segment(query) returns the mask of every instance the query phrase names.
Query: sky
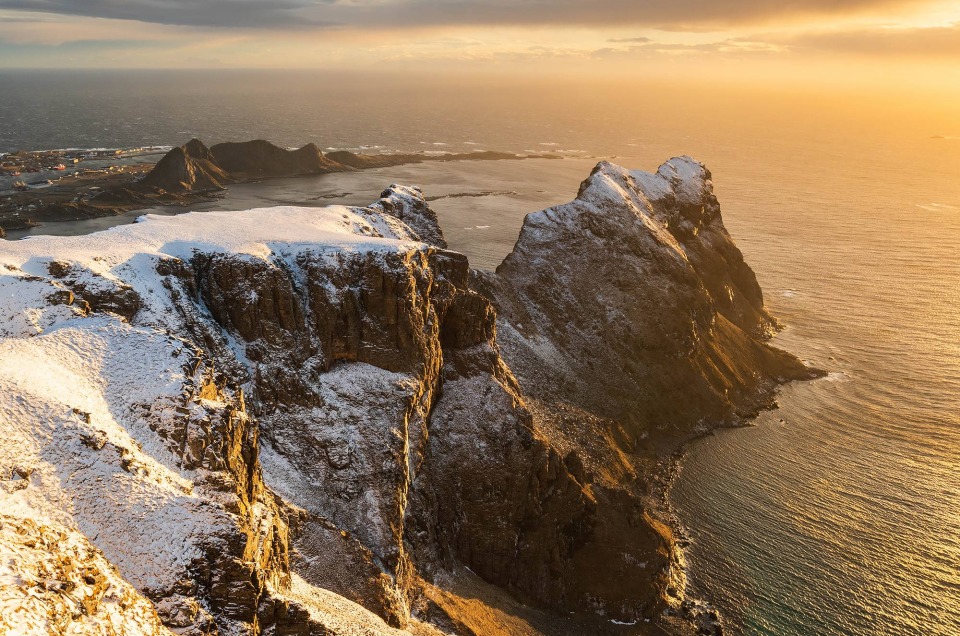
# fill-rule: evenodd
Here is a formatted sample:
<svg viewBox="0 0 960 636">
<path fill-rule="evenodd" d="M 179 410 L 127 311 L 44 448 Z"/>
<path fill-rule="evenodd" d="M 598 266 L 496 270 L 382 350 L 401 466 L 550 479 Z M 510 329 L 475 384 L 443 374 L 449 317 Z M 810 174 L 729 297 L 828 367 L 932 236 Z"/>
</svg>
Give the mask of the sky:
<svg viewBox="0 0 960 636">
<path fill-rule="evenodd" d="M 960 85 L 960 2 L 954 0 L 273 0 L 0 0 L 0 68 L 285 68 L 406 70 L 443 69 L 459 72 L 498 73 L 587 73 L 600 76 L 704 76 L 762 81 L 913 86 L 952 89 Z"/>
</svg>

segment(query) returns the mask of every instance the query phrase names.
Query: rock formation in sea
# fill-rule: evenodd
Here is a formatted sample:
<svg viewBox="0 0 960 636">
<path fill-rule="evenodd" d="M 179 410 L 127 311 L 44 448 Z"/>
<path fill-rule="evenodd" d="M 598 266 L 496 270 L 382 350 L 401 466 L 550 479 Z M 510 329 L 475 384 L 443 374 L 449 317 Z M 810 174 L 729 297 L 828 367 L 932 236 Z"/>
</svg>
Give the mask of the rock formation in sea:
<svg viewBox="0 0 960 636">
<path fill-rule="evenodd" d="M 194 139 L 183 146 L 173 149 L 137 184 L 142 194 L 153 194 L 158 190 L 170 195 L 201 194 L 224 188 L 227 184 L 265 178 L 292 177 L 388 167 L 421 162 L 480 160 L 515 160 L 525 158 L 514 154 L 488 151 L 468 153 L 423 154 L 401 153 L 374 155 L 357 154 L 347 151 L 335 151 L 325 154 L 313 143 L 293 150 L 283 148 L 264 140 L 220 143 L 208 148 L 200 140 Z"/>
<path fill-rule="evenodd" d="M 494 152 L 432 155 L 410 154 L 360 155 L 346 151 L 335 151 L 324 155 L 314 143 L 294 150 L 285 149 L 264 140 L 220 143 L 208 148 L 200 140 L 194 139 L 185 145 L 172 149 L 135 186 L 122 192 L 109 192 L 102 195 L 100 200 L 115 199 L 119 196 L 134 199 L 138 196 L 151 196 L 160 193 L 176 196 L 207 193 L 224 188 L 227 184 L 265 178 L 292 177 L 396 166 L 427 161 L 494 160 L 521 159 L 518 155 Z"/>
<path fill-rule="evenodd" d="M 427 162 L 479 161 L 517 160 L 529 158 L 559 158 L 555 155 L 527 155 L 521 156 L 516 154 L 493 151 L 479 151 L 468 153 L 445 153 L 433 154 L 411 153 L 398 153 L 371 155 L 367 154 L 357 154 L 343 150 L 330 152 L 324 156 L 329 160 L 350 168 L 361 170 Z"/>
<path fill-rule="evenodd" d="M 812 376 L 797 359 L 763 342 L 776 322 L 766 313 L 757 281 L 723 226 L 708 170 L 682 157 L 649 174 L 600 163 L 573 202 L 527 216 L 515 248 L 495 273 L 471 271 L 465 256 L 448 249 L 436 216 L 416 187 L 391 186 L 369 208 L 280 208 L 161 217 L 87 236 L 9 243 L 0 250 L 0 543 L 14 557 L 0 561 L 0 629 L 62 634 L 110 621 L 118 635 L 163 634 L 553 634 L 688 633 L 677 617 L 676 546 L 658 504 L 654 467 L 686 440 L 718 425 L 733 423 L 770 403 L 777 382 Z M 232 164 L 227 149 L 190 143 L 167 166 L 176 183 L 205 187 L 237 173 L 264 174 L 263 162 Z M 295 151 L 291 169 L 314 169 L 317 150 Z"/>
</svg>

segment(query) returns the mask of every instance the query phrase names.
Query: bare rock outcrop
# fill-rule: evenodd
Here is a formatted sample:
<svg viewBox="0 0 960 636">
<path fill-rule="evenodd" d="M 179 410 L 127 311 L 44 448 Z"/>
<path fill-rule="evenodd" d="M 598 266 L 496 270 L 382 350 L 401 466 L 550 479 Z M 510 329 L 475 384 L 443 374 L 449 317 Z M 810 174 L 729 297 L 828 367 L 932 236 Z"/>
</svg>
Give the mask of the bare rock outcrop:
<svg viewBox="0 0 960 636">
<path fill-rule="evenodd" d="M 165 155 L 149 173 L 136 185 L 140 188 L 156 189 L 175 194 L 185 192 L 204 192 L 220 190 L 234 180 L 219 164 L 212 152 L 200 140 L 194 139 L 184 145 L 173 149 Z M 112 194 L 107 192 L 105 196 Z"/>
<path fill-rule="evenodd" d="M 419 188 L 394 184 L 381 193 L 381 198 L 370 206 L 371 209 L 398 219 L 411 229 L 419 240 L 432 246 L 447 249 L 447 243 L 443 235 L 437 215 L 430 207 Z"/>
<path fill-rule="evenodd" d="M 767 404 L 778 381 L 811 377 L 811 372 L 793 357 L 769 346 L 762 339 L 776 324 L 763 308 L 763 298 L 754 276 L 724 228 L 708 170 L 687 157 L 666 162 L 656 174 L 634 172 L 603 162 L 583 184 L 576 201 L 527 216 L 515 248 L 493 274 L 477 273 L 476 284 L 495 301 L 500 312 L 499 333 L 505 357 L 527 393 L 549 403 L 567 403 L 625 425 L 634 444 L 664 449 L 721 422 L 732 423 Z"/>
</svg>

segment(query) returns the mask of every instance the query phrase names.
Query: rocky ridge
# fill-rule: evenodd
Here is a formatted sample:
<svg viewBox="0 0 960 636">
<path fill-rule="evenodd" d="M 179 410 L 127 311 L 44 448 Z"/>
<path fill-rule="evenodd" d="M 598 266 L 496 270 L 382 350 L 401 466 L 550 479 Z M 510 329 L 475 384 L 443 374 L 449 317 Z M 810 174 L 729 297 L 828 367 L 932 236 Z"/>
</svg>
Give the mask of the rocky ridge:
<svg viewBox="0 0 960 636">
<path fill-rule="evenodd" d="M 0 451 L 1 533 L 32 518 L 55 537 L 84 537 L 104 555 L 94 566 L 130 583 L 130 627 L 119 633 L 238 634 L 539 634 L 684 632 L 669 615 L 679 603 L 672 532 L 660 519 L 649 471 L 661 456 L 710 427 L 735 421 L 769 402 L 777 382 L 813 376 L 800 362 L 762 342 L 776 323 L 765 311 L 755 278 L 723 227 L 707 170 L 691 159 L 669 161 L 654 176 L 601 163 L 572 203 L 528 216 L 514 251 L 495 273 L 471 272 L 465 257 L 447 249 L 437 218 L 418 189 L 393 185 L 369 208 L 284 208 L 164 217 L 90 236 L 9 244 L 0 253 L 0 289 L 12 290 L 0 305 L 0 421 L 7 444 Z M 218 178 L 205 149 L 193 146 L 179 175 L 198 185 Z M 23 598 L 23 575 L 0 573 L 0 598 Z M 24 621 L 43 622 L 43 607 L 19 603 Z"/>
<path fill-rule="evenodd" d="M 497 303 L 500 339 L 508 365 L 521 377 L 526 393 L 546 402 L 584 410 L 622 425 L 630 444 L 660 451 L 720 423 L 735 423 L 767 404 L 777 382 L 810 378 L 814 374 L 791 355 L 767 346 L 764 341 L 778 326 L 764 308 L 762 293 L 755 277 L 723 225 L 708 169 L 686 156 L 665 163 L 655 174 L 633 171 L 602 161 L 571 203 L 528 215 L 514 250 L 493 273 L 476 273 L 474 284 Z M 583 381 L 600 375 L 602 382 Z"/>
</svg>

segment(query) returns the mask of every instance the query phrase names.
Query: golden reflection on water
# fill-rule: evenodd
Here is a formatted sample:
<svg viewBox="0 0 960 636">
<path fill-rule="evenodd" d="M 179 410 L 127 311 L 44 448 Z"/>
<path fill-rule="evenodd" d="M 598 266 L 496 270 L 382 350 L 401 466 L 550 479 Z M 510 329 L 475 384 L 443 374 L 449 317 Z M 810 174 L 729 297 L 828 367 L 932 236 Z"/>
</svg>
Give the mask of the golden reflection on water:
<svg viewBox="0 0 960 636">
<path fill-rule="evenodd" d="M 960 146 L 919 135 L 881 149 L 875 142 L 890 138 L 884 129 L 861 139 L 838 131 L 832 141 L 802 142 L 790 139 L 792 173 L 777 167 L 759 168 L 776 190 L 748 179 L 727 186 L 713 167 L 726 224 L 758 275 L 770 308 L 790 326 L 776 342 L 847 381 L 818 381 L 785 388 L 778 412 L 762 416 L 758 428 L 725 432 L 694 446 L 672 496 L 694 539 L 691 555 L 695 585 L 715 596 L 737 629 L 751 635 L 804 636 L 808 634 L 957 636 L 960 632 L 960 192 Z M 730 562 L 744 564 L 740 570 L 721 565 Z"/>
</svg>

